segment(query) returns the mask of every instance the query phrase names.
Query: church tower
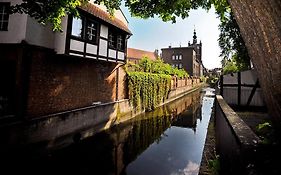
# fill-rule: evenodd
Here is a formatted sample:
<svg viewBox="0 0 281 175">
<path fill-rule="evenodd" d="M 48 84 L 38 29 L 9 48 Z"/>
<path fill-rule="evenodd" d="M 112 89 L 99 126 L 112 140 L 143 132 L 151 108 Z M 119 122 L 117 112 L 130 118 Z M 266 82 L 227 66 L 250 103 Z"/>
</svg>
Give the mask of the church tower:
<svg viewBox="0 0 281 175">
<path fill-rule="evenodd" d="M 193 42 L 193 45 L 196 45 L 197 44 L 197 40 L 196 31 L 194 28 Z"/>
<path fill-rule="evenodd" d="M 191 45 L 189 41 L 188 43 L 189 48 L 190 47 L 193 47 L 196 53 L 196 57 L 202 64 L 202 44 L 201 40 L 200 43 L 197 43 L 197 38 L 196 31 L 194 28 L 193 37 L 193 42 Z"/>
</svg>

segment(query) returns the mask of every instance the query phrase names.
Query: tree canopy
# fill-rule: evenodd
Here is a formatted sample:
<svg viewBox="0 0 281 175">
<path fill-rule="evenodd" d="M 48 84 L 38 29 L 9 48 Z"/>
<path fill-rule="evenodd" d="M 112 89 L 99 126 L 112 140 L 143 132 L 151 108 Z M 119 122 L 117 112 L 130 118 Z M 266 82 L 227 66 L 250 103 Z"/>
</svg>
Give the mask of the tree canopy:
<svg viewBox="0 0 281 175">
<path fill-rule="evenodd" d="M 223 17 L 225 12 L 229 11 L 229 7 L 226 0 L 161 0 L 125 0 L 125 4 L 129 9 L 132 15 L 137 17 L 146 18 L 158 16 L 164 21 L 171 21 L 175 22 L 177 17 L 186 18 L 189 14 L 190 9 L 196 9 L 200 7 L 204 9 L 210 9 L 212 4 L 214 5 L 218 14 Z M 67 14 L 74 14 L 76 17 L 78 14 L 76 7 L 80 6 L 84 3 L 88 2 L 90 0 L 23 0 L 23 2 L 12 7 L 12 13 L 26 13 L 33 17 L 42 23 L 50 22 L 53 26 L 53 30 L 60 30 L 61 18 Z M 121 5 L 122 0 L 92 0 L 92 2 L 99 4 L 103 3 L 108 9 L 111 14 L 113 14 L 114 9 L 118 9 Z"/>
<path fill-rule="evenodd" d="M 145 56 L 140 60 L 138 64 L 136 64 L 129 62 L 125 65 L 129 73 L 131 71 L 144 72 L 156 74 L 161 74 L 177 76 L 179 78 L 185 78 L 189 77 L 188 73 L 183 69 L 179 69 L 175 67 L 173 67 L 169 64 L 168 63 L 164 63 L 163 60 L 159 59 L 155 60 L 151 60 L 151 59 Z"/>
<path fill-rule="evenodd" d="M 220 48 L 221 48 L 222 65 L 224 69 L 228 70 L 223 72 L 225 73 L 229 73 L 229 67 L 236 68 L 230 70 L 236 70 L 233 72 L 244 70 L 246 70 L 250 68 L 250 58 L 248 54 L 248 52 L 243 39 L 241 35 L 239 27 L 234 17 L 232 12 L 231 12 L 224 16 L 224 20 L 221 20 L 221 22 L 219 26 L 220 31 L 219 40 L 218 38 Z"/>
<path fill-rule="evenodd" d="M 244 67 L 249 67 L 249 57 L 243 40 L 240 34 L 239 28 L 234 18 L 227 0 L 169 0 L 171 1 L 163 0 L 156 1 L 154 0 L 124 0 L 125 4 L 129 9 L 132 16 L 146 18 L 158 16 L 164 21 L 169 21 L 176 22 L 176 17 L 187 18 L 191 9 L 196 9 L 200 7 L 204 9 L 209 10 L 213 4 L 221 21 L 220 28 L 221 33 L 219 40 L 219 44 L 222 50 L 221 55 L 224 61 L 231 59 L 233 55 L 236 55 L 235 60 L 239 69 L 247 69 Z M 77 8 L 90 0 L 23 0 L 23 2 L 12 7 L 11 10 L 14 13 L 18 12 L 21 13 L 26 13 L 38 20 L 41 23 L 49 22 L 53 25 L 53 29 L 57 31 L 61 30 L 61 19 L 67 14 L 73 14 L 74 16 L 78 16 Z M 114 9 L 118 9 L 121 5 L 122 0 L 92 0 L 92 2 L 99 4 L 103 3 L 111 14 L 114 14 Z"/>
</svg>

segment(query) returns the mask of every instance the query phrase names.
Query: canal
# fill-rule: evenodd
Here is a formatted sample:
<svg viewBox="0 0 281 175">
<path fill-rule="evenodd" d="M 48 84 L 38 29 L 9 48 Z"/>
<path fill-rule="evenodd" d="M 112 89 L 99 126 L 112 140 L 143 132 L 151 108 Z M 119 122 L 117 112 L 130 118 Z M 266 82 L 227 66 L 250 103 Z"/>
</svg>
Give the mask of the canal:
<svg viewBox="0 0 281 175">
<path fill-rule="evenodd" d="M 32 144 L 21 149 L 14 150 L 10 152 L 2 149 L 3 156 L 1 162 L 5 162 L 2 166 L 2 171 L 7 171 L 11 173 L 20 171 L 21 173 L 36 174 L 77 174 L 134 175 L 198 175 L 208 125 L 214 100 L 211 96 L 213 89 L 205 88 L 200 91 L 196 91 L 177 100 L 160 107 L 153 111 L 142 114 L 129 121 L 84 139 L 81 139 L 81 135 L 78 131 L 72 138 L 74 140 L 72 144 L 62 148 L 55 149 L 42 147 L 43 143 Z M 83 131 L 83 135 L 90 135 L 91 130 L 87 131 Z M 64 138 L 61 138 L 62 143 Z"/>
</svg>

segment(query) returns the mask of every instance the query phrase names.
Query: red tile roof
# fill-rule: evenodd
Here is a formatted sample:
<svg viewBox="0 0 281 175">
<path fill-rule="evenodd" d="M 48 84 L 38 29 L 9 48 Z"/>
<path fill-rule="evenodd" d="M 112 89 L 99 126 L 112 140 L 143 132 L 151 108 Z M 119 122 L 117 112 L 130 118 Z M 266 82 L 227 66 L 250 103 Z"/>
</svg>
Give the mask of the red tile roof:
<svg viewBox="0 0 281 175">
<path fill-rule="evenodd" d="M 132 48 L 128 48 L 127 51 L 127 58 L 130 59 L 141 59 L 145 56 L 146 56 L 152 60 L 156 60 L 157 58 L 156 54 L 153 52 L 146 51 Z"/>
<path fill-rule="evenodd" d="M 102 20 L 119 28 L 125 31 L 130 34 L 132 34 L 128 27 L 120 20 L 111 16 L 110 14 L 104 11 L 98 7 L 90 3 L 86 3 L 86 4 L 79 7 L 81 9 L 93 15 Z"/>
</svg>

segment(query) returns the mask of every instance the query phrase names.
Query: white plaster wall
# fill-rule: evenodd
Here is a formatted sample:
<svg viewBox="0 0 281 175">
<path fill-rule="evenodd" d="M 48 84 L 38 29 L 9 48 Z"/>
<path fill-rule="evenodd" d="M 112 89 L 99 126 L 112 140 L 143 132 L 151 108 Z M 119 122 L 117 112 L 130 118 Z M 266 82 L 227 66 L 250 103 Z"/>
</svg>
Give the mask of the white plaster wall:
<svg viewBox="0 0 281 175">
<path fill-rule="evenodd" d="M 228 104 L 237 104 L 238 94 L 238 92 L 237 87 L 224 87 L 223 92 L 223 96 L 225 100 Z"/>
<path fill-rule="evenodd" d="M 104 25 L 101 25 L 100 36 L 106 38 L 108 38 L 108 27 Z"/>
<path fill-rule="evenodd" d="M 254 70 L 247 70 L 249 71 L 245 71 L 241 72 L 241 84 L 253 84 L 253 86 L 256 82 L 257 78 L 257 76 Z"/>
<path fill-rule="evenodd" d="M 84 56 L 81 54 L 69 53 L 69 55 L 82 57 Z"/>
<path fill-rule="evenodd" d="M 43 25 L 38 23 L 35 19 L 28 16 L 27 18 L 26 37 L 26 41 L 30 44 L 49 48 L 53 49 L 54 47 L 54 42 L 55 34 L 52 30 L 52 26 L 49 24 Z"/>
<path fill-rule="evenodd" d="M 256 91 L 254 95 L 250 104 L 250 106 L 263 106 L 265 105 L 263 101 L 262 91 L 259 87 L 259 89 L 256 89 Z M 253 88 L 251 87 L 242 87 L 241 90 L 241 105 L 246 105 L 248 101 L 248 99 L 250 95 Z"/>
<path fill-rule="evenodd" d="M 9 18 L 8 31 L 0 31 L 0 43 L 19 43 L 23 40 L 25 40 L 26 29 L 27 19 L 27 15 L 23 14 L 13 14 L 9 16 Z M 0 0 L 0 2 L 11 2 L 11 5 L 13 5 L 17 4 L 21 2 L 21 0 Z"/>
<path fill-rule="evenodd" d="M 120 60 L 124 60 L 124 52 L 122 52 L 118 51 L 118 59 Z"/>
<path fill-rule="evenodd" d="M 55 35 L 54 45 L 55 51 L 59 54 L 64 54 L 65 52 L 66 37 L 67 29 L 68 16 L 67 16 L 62 19 L 62 28 L 63 32 L 56 32 Z"/>
<path fill-rule="evenodd" d="M 239 84 L 237 82 L 237 78 L 238 74 L 236 73 L 232 73 L 234 74 L 228 74 L 223 76 L 223 84 Z"/>
<path fill-rule="evenodd" d="M 109 57 L 111 58 L 115 58 L 116 60 L 116 50 L 109 49 Z"/>
<path fill-rule="evenodd" d="M 90 44 L 86 44 L 86 52 L 92 54 L 97 54 L 97 46 L 95 45 Z"/>
<path fill-rule="evenodd" d="M 102 39 L 100 39 L 99 44 L 99 55 L 103 56 L 107 56 L 107 41 Z"/>
<path fill-rule="evenodd" d="M 94 56 L 90 56 L 86 55 L 86 58 L 96 59 L 98 58 Z"/>
<path fill-rule="evenodd" d="M 70 49 L 73 50 L 77 51 L 84 52 L 84 42 L 82 42 L 75 40 L 71 39 L 70 42 Z"/>
</svg>

